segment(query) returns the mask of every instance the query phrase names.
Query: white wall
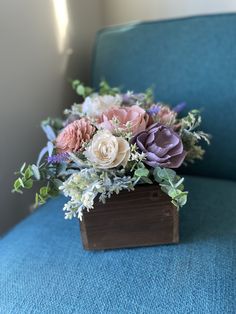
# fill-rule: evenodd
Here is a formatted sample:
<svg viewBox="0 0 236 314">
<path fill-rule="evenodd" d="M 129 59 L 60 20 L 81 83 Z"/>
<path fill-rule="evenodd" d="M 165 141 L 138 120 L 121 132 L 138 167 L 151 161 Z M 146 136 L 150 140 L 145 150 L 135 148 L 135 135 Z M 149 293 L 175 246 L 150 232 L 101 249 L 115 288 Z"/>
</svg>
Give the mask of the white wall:
<svg viewBox="0 0 236 314">
<path fill-rule="evenodd" d="M 28 213 L 30 205 L 33 201 L 33 193 L 29 192 L 22 196 L 9 193 L 14 178 L 13 173 L 24 161 L 33 162 L 36 158 L 38 152 L 46 140 L 39 126 L 40 121 L 48 116 L 59 116 L 65 107 L 70 105 L 75 95 L 71 93 L 67 83 L 67 77 L 79 77 L 84 80 L 88 81 L 91 49 L 95 32 L 101 27 L 101 21 L 99 1 L 89 0 L 70 0 L 67 5 L 65 0 L 0 0 L 0 7 L 0 199 L 1 203 L 0 210 L 0 233 L 2 233 Z"/>
<path fill-rule="evenodd" d="M 107 25 L 120 24 L 125 23 L 130 21 L 145 20 L 150 20 L 172 18 L 179 17 L 202 14 L 207 14 L 227 12 L 236 12 L 236 0 L 103 0 L 104 10 L 104 24 Z"/>
</svg>

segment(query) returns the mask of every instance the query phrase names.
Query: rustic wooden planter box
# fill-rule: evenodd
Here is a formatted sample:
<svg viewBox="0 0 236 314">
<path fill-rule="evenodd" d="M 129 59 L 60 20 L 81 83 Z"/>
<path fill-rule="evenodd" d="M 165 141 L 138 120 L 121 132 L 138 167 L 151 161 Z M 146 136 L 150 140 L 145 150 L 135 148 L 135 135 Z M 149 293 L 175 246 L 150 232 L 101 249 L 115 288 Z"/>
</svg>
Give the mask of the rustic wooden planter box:
<svg viewBox="0 0 236 314">
<path fill-rule="evenodd" d="M 98 202 L 93 210 L 84 213 L 82 222 L 80 224 L 81 234 L 84 247 L 87 250 L 96 250 L 157 245 L 157 244 L 178 243 L 179 239 L 179 220 L 178 211 L 175 206 L 171 203 L 170 198 L 164 193 L 160 189 L 157 185 L 142 185 L 136 187 L 135 191 L 123 191 L 118 195 L 114 195 L 104 204 Z"/>
</svg>

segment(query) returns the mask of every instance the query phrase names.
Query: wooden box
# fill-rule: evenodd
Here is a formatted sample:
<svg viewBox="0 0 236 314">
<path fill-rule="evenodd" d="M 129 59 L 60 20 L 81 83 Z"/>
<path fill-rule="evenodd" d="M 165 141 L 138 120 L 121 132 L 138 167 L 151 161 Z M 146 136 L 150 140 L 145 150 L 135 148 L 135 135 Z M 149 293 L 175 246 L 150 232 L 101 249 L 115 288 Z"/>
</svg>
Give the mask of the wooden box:
<svg viewBox="0 0 236 314">
<path fill-rule="evenodd" d="M 114 195 L 104 204 L 97 202 L 94 209 L 89 212 L 84 212 L 83 219 L 80 225 L 82 239 L 85 250 L 95 250 L 121 248 L 129 247 L 148 246 L 160 244 L 175 243 L 179 242 L 179 218 L 177 208 L 171 203 L 170 199 L 165 193 L 161 191 L 158 185 L 141 185 L 136 187 L 135 191 L 123 191 L 118 195 Z"/>
</svg>

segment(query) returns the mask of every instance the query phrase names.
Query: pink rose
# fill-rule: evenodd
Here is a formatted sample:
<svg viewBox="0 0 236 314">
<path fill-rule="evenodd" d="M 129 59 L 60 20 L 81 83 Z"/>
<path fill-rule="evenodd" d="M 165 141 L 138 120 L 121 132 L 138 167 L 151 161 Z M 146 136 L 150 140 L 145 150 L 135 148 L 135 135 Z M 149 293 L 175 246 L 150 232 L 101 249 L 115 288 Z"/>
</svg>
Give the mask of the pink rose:
<svg viewBox="0 0 236 314">
<path fill-rule="evenodd" d="M 145 130 L 147 126 L 149 119 L 149 117 L 147 113 L 140 107 L 136 105 L 128 107 L 112 108 L 107 110 L 99 117 L 98 122 L 99 128 L 102 128 L 107 129 L 112 132 L 113 131 L 117 128 L 117 127 L 125 130 L 129 130 L 134 134 Z"/>
<path fill-rule="evenodd" d="M 89 141 L 95 131 L 95 127 L 90 124 L 86 119 L 82 118 L 83 119 L 76 120 L 65 127 L 59 134 L 56 140 L 56 146 L 57 150 L 59 153 L 68 152 L 75 152 L 80 150 L 82 146 L 83 143 Z"/>
<path fill-rule="evenodd" d="M 165 125 L 170 126 L 174 124 L 175 122 L 177 113 L 172 110 L 168 107 L 166 106 L 162 106 L 164 107 L 161 107 L 159 112 L 158 113 L 157 118 L 158 116 L 158 122 Z"/>
<path fill-rule="evenodd" d="M 164 125 L 168 126 L 172 126 L 175 124 L 176 120 L 177 112 L 174 112 L 176 111 L 170 109 L 168 106 L 160 104 L 155 104 L 151 106 L 147 111 L 152 118 L 154 122 L 157 122 Z"/>
</svg>

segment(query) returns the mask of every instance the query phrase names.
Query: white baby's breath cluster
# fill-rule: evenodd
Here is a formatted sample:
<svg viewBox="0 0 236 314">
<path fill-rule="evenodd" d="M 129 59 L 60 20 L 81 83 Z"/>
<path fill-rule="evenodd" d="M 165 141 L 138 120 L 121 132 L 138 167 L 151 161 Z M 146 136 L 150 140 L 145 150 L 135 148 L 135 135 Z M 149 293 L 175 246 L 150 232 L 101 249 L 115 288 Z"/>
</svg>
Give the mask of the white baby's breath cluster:
<svg viewBox="0 0 236 314">
<path fill-rule="evenodd" d="M 65 115 L 76 115 L 83 116 L 82 107 L 82 105 L 77 103 L 74 103 L 71 107 L 70 109 L 65 109 L 64 112 Z"/>
<path fill-rule="evenodd" d="M 146 156 L 147 155 L 143 152 L 140 153 L 137 149 L 137 148 L 136 144 L 132 144 L 131 147 L 131 151 L 129 160 L 132 161 L 139 162 L 143 162 L 141 161 L 145 160 Z"/>
<path fill-rule="evenodd" d="M 132 178 L 124 175 L 124 172 L 120 171 L 100 171 L 94 168 L 86 168 L 77 173 L 72 174 L 60 187 L 66 197 L 70 197 L 70 201 L 65 204 L 63 209 L 65 212 L 65 219 L 71 219 L 76 217 L 82 220 L 83 212 L 84 208 L 88 211 L 94 207 L 94 203 L 97 196 L 99 195 L 99 200 L 103 202 L 108 198 L 114 193 L 118 194 L 123 189 L 129 190 L 133 190 L 133 183 Z"/>
<path fill-rule="evenodd" d="M 112 107 L 118 107 L 121 105 L 122 99 L 120 95 L 118 94 L 114 96 L 110 95 L 104 95 L 100 96 L 99 94 L 95 93 L 90 96 L 86 97 L 85 100 L 82 105 L 82 112 L 91 118 L 94 118 L 102 114 L 103 112 Z"/>
</svg>

